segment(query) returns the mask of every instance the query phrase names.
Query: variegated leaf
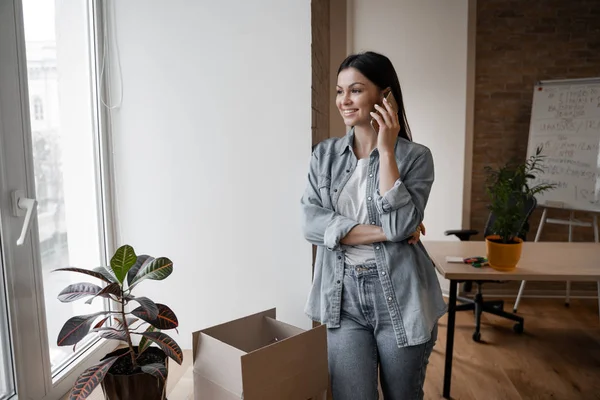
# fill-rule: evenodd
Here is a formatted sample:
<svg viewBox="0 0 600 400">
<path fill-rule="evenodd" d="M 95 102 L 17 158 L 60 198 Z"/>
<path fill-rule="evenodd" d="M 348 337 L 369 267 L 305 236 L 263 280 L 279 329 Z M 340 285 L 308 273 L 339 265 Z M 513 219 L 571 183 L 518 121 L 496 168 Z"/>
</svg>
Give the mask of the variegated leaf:
<svg viewBox="0 0 600 400">
<path fill-rule="evenodd" d="M 111 268 L 119 282 L 123 283 L 124 280 L 129 270 L 135 263 L 137 258 L 133 248 L 128 245 L 124 245 L 119 247 L 111 259 L 110 264 Z"/>
<path fill-rule="evenodd" d="M 111 357 L 98 364 L 91 367 L 86 370 L 79 376 L 72 389 L 69 396 L 69 400 L 85 400 L 101 382 L 110 368 L 119 357 Z"/>
<path fill-rule="evenodd" d="M 131 286 L 132 287 L 136 285 L 140 282 L 145 279 L 158 280 L 162 280 L 168 277 L 172 273 L 173 269 L 173 264 L 171 260 L 165 257 L 159 257 L 146 264 L 137 274 L 132 283 Z"/>
<path fill-rule="evenodd" d="M 106 315 L 111 311 L 103 311 L 94 314 L 72 317 L 65 323 L 58 336 L 57 343 L 58 346 L 69 346 L 77 343 L 88 334 L 93 323 L 99 315 Z"/>
<path fill-rule="evenodd" d="M 92 270 L 99 273 L 102 275 L 112 283 L 114 283 L 118 282 L 117 278 L 115 276 L 112 271 L 108 269 L 104 266 L 100 266 L 95 268 Z"/>
<path fill-rule="evenodd" d="M 111 283 L 112 283 L 109 279 L 102 274 L 98 272 L 85 269 L 72 267 L 67 267 L 69 268 L 61 268 L 53 270 L 52 272 L 61 271 L 77 272 L 91 276 L 92 276 L 110 284 Z"/>
<path fill-rule="evenodd" d="M 183 359 L 183 354 L 181 349 L 177 343 L 169 336 L 161 332 L 145 332 L 140 334 L 147 338 L 151 341 L 157 344 L 163 351 L 167 356 L 171 358 L 181 366 Z"/>
<path fill-rule="evenodd" d="M 110 317 L 106 317 L 104 318 L 97 323 L 93 328 L 93 329 L 97 329 L 103 326 L 104 324 Z"/>
<path fill-rule="evenodd" d="M 99 292 L 97 296 L 98 296 L 109 297 L 104 295 L 113 295 L 117 297 L 121 297 L 122 294 L 121 285 L 117 282 L 111 284 L 104 287 L 101 292 Z"/>
<path fill-rule="evenodd" d="M 139 303 L 150 319 L 157 319 L 159 311 L 157 305 L 150 299 L 146 297 L 138 297 L 130 296 L 126 299 L 135 301 Z"/>
<path fill-rule="evenodd" d="M 138 321 L 139 320 L 138 318 L 128 317 L 126 318 L 127 326 L 129 327 L 134 323 Z M 124 328 L 124 326 L 121 318 L 114 318 L 117 323 L 117 324 L 116 328 L 119 329 Z"/>
<path fill-rule="evenodd" d="M 121 288 L 120 284 L 116 282 L 108 285 L 101 289 L 102 290 L 95 295 L 95 296 L 90 299 L 86 301 L 86 304 L 91 304 L 93 300 L 97 297 L 111 298 L 110 294 L 111 295 L 113 295 L 118 298 L 122 295 Z"/>
<path fill-rule="evenodd" d="M 164 382 L 167 378 L 167 369 L 165 365 L 160 363 L 152 363 L 154 364 L 150 364 L 142 366 L 141 368 L 143 372 L 151 375 L 155 377 Z"/>
<path fill-rule="evenodd" d="M 85 282 L 81 282 L 79 283 L 71 284 L 61 291 L 57 297 L 60 302 L 66 303 L 70 302 L 86 297 L 93 296 L 99 293 L 103 289 L 99 286 L 91 283 Z"/>
<path fill-rule="evenodd" d="M 154 257 L 152 257 L 148 255 L 138 255 L 137 258 L 136 262 L 131 268 L 128 272 L 127 277 L 127 281 L 129 285 L 131 285 L 140 269 L 144 267 L 147 264 L 154 260 Z"/>
<path fill-rule="evenodd" d="M 100 328 L 98 331 L 99 336 L 105 339 L 114 340 L 127 341 L 127 336 L 126 332 L 119 330 L 111 328 Z"/>
<path fill-rule="evenodd" d="M 178 320 L 176 316 L 172 310 L 167 306 L 163 304 L 157 303 L 156 305 L 158 309 L 158 314 L 156 318 L 151 318 L 147 311 L 142 308 L 144 307 L 139 307 L 133 310 L 132 314 L 138 317 L 154 326 L 159 329 L 163 330 L 174 329 L 178 327 Z"/>
<path fill-rule="evenodd" d="M 144 335 L 140 340 L 138 347 L 138 356 L 142 354 L 150 345 L 150 342 Z M 146 332 L 152 332 L 157 331 L 155 327 L 151 325 L 146 329 Z"/>
</svg>

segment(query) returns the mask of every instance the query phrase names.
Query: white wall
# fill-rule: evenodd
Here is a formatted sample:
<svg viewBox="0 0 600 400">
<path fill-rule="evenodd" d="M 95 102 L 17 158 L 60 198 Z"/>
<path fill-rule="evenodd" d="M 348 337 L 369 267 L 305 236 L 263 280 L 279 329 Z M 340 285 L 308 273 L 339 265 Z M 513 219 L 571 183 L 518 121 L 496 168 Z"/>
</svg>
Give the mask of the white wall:
<svg viewBox="0 0 600 400">
<path fill-rule="evenodd" d="M 465 172 L 470 176 L 470 171 L 465 171 L 465 151 L 471 127 L 466 125 L 468 104 L 467 88 L 469 0 L 348 0 L 349 30 L 349 45 L 353 52 L 371 50 L 383 53 L 389 57 L 396 68 L 403 91 L 406 111 L 414 140 L 429 147 L 433 154 L 436 168 L 436 178 L 425 214 L 427 233 L 423 240 L 445 240 L 444 231 L 450 229 L 460 229 L 463 225 L 463 189 L 466 184 L 470 188 L 470 180 L 465 181 Z"/>
<path fill-rule="evenodd" d="M 180 335 L 173 335 L 183 348 L 191 348 L 191 331 L 276 306 L 279 318 L 307 329 L 311 323 L 302 312 L 311 281 L 311 248 L 301 235 L 299 201 L 304 188 L 311 146 L 311 99 L 310 2 L 273 0 L 241 1 L 128 0 L 116 2 L 117 40 L 122 68 L 124 96 L 122 106 L 113 112 L 114 155 L 120 230 L 119 244 L 130 243 L 141 253 L 170 257 L 174 261 L 175 271 L 166 281 L 141 283 L 141 293 L 170 306 L 180 318 Z M 112 67 L 113 92 L 118 92 L 118 78 L 113 58 Z"/>
</svg>

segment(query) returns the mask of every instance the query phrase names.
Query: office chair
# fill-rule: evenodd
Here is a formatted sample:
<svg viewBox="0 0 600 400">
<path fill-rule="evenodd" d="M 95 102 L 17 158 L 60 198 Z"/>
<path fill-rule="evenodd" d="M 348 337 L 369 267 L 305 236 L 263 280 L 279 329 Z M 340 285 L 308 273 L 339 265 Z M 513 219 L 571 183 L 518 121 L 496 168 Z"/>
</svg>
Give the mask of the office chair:
<svg viewBox="0 0 600 400">
<path fill-rule="evenodd" d="M 457 296 L 457 300 L 462 304 L 456 305 L 456 311 L 472 310 L 475 315 L 475 330 L 472 337 L 474 341 L 481 342 L 480 323 L 482 311 L 495 315 L 517 322 L 512 329 L 517 333 L 522 333 L 524 329 L 524 319 L 516 314 L 504 311 L 504 300 L 483 301 L 482 288 L 484 283 L 489 282 L 503 283 L 506 281 L 478 280 L 464 280 L 464 291 L 469 293 L 472 289 L 472 285 L 475 284 L 477 289 L 474 299 Z M 521 232 L 528 232 L 528 220 L 537 204 L 535 197 L 530 197 L 524 202 L 525 217 L 521 224 L 521 228 L 526 227 Z M 444 232 L 445 236 L 454 235 L 462 241 L 469 241 L 472 236 L 478 234 L 477 230 L 467 229 L 469 230 L 449 230 Z M 490 212 L 484 231 L 484 237 L 492 234 L 491 230 L 495 220 L 495 216 Z M 525 233 L 518 236 L 525 241 Z"/>
</svg>

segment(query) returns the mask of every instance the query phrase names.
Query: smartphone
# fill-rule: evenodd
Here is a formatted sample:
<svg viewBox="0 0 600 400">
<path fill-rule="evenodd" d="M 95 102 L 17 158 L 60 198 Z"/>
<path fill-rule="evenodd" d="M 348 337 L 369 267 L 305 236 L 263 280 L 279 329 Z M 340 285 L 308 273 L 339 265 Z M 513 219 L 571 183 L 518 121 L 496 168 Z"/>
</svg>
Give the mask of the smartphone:
<svg viewBox="0 0 600 400">
<path fill-rule="evenodd" d="M 383 96 L 388 102 L 391 106 L 393 110 L 398 111 L 398 105 L 395 98 L 392 93 L 391 89 L 387 89 Z M 372 118 L 370 122 L 371 125 L 373 129 L 377 132 L 379 131 L 379 125 L 377 121 L 373 118 Z M 381 106 L 385 108 L 385 107 L 382 103 Z M 374 111 L 380 114 L 377 110 Z"/>
</svg>

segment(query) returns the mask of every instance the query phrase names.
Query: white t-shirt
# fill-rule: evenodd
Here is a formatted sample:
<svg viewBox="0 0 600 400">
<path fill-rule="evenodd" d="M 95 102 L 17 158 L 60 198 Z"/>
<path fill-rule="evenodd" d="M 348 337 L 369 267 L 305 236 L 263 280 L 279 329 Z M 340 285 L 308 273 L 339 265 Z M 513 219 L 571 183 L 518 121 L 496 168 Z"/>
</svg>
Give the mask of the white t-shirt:
<svg viewBox="0 0 600 400">
<path fill-rule="evenodd" d="M 369 224 L 367 205 L 366 201 L 367 193 L 366 194 L 369 158 L 359 159 L 355 170 L 340 193 L 337 205 L 337 212 L 362 224 Z M 375 261 L 375 254 L 372 245 L 359 245 L 355 246 L 343 245 L 342 247 L 345 251 L 345 262 L 350 265 L 357 265 Z"/>
</svg>

